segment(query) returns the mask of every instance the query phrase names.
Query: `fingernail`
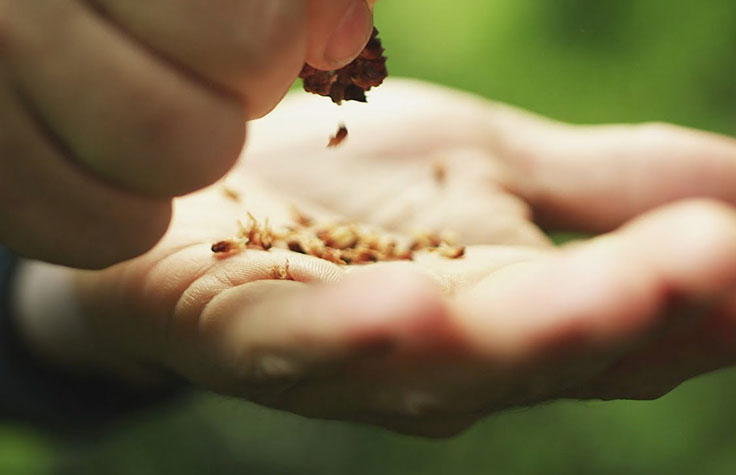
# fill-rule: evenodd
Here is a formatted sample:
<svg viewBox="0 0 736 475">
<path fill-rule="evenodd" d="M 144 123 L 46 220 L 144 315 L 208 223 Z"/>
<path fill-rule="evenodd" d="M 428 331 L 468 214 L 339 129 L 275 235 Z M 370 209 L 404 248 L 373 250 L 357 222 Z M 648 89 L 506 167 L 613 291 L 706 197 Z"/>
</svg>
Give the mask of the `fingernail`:
<svg viewBox="0 0 736 475">
<path fill-rule="evenodd" d="M 357 56 L 364 47 L 370 36 L 372 30 L 373 20 L 372 13 L 365 0 L 353 0 L 347 10 L 327 44 L 325 52 L 325 57 L 326 61 L 334 65 L 335 68 L 341 67 L 350 62 L 353 58 Z"/>
</svg>

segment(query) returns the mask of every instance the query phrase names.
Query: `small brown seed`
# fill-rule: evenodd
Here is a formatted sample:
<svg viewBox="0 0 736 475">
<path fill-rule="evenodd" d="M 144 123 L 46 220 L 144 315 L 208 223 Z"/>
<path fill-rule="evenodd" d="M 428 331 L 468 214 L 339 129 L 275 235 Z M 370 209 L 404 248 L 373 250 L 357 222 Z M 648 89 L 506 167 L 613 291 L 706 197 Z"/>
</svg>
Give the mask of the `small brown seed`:
<svg viewBox="0 0 736 475">
<path fill-rule="evenodd" d="M 445 184 L 447 177 L 447 167 L 445 163 L 441 160 L 437 160 L 433 163 L 432 170 L 434 180 L 437 184 L 441 185 Z"/>
<path fill-rule="evenodd" d="M 292 218 L 297 224 L 301 226 L 306 227 L 312 226 L 313 222 L 312 218 L 302 213 L 296 206 L 291 206 L 290 210 Z"/>
<path fill-rule="evenodd" d="M 327 146 L 329 148 L 333 148 L 338 146 L 343 143 L 348 136 L 348 130 L 343 123 L 338 129 L 335 135 L 331 137 Z"/>
<path fill-rule="evenodd" d="M 216 243 L 212 245 L 211 249 L 213 253 L 226 253 L 232 251 L 234 248 L 234 243 L 228 240 L 224 240 Z"/>
<path fill-rule="evenodd" d="M 227 185 L 222 185 L 221 189 L 225 197 L 231 200 L 236 202 L 240 202 L 241 200 L 241 196 L 239 192 L 233 188 Z"/>
</svg>

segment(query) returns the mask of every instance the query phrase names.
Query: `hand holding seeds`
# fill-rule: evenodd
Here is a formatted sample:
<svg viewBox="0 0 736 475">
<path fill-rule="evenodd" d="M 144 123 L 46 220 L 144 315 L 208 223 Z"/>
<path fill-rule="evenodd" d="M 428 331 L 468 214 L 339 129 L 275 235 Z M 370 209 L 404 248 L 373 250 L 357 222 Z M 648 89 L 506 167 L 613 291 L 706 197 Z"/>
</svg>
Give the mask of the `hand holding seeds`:
<svg viewBox="0 0 736 475">
<path fill-rule="evenodd" d="M 563 398 L 657 398 L 691 377 L 734 363 L 736 331 L 736 142 L 728 138 L 666 125 L 582 127 L 559 124 L 471 96 L 415 82 L 389 81 L 372 100 L 370 116 L 344 111 L 351 124 L 351 139 L 338 149 L 326 150 L 321 133 L 335 125 L 321 111 L 334 106 L 322 98 L 302 94 L 256 126 L 246 169 L 232 171 L 222 183 L 176 202 L 176 218 L 160 246 L 141 257 L 100 272 L 60 270 L 83 312 L 81 325 L 91 337 L 87 345 L 48 330 L 80 315 L 62 315 L 54 308 L 22 314 L 21 326 L 32 347 L 49 362 L 113 374 L 132 384 L 159 379 L 161 367 L 198 386 L 307 416 L 372 423 L 401 432 L 431 436 L 453 435 L 494 411 Z M 32 264 L 21 274 L 20 307 L 33 309 L 34 296 L 52 282 L 45 267 Z M 608 234 L 565 247 L 553 247 L 538 225 Z M 441 255 L 442 242 L 427 238 L 408 256 L 401 252 L 421 228 L 465 246 L 463 256 Z"/>
<path fill-rule="evenodd" d="M 74 0 L 51 2 L 36 0 L 4 0 L 0 9 L 0 124 L 0 243 L 23 255 L 72 266 L 98 268 L 138 255 L 152 247 L 169 226 L 172 197 L 202 188 L 223 176 L 236 160 L 245 140 L 245 121 L 267 114 L 280 100 L 306 62 L 321 69 L 338 69 L 356 57 L 367 43 L 372 32 L 372 0 L 152 0 L 144 5 L 130 0 Z"/>
</svg>

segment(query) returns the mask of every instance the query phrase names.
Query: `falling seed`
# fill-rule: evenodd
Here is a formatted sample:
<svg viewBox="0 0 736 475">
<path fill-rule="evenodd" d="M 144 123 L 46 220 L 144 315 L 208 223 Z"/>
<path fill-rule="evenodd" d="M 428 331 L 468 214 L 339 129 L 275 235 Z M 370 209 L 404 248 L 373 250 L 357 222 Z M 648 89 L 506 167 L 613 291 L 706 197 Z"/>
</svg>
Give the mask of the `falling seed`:
<svg viewBox="0 0 736 475">
<path fill-rule="evenodd" d="M 241 200 L 241 196 L 239 192 L 233 188 L 227 185 L 222 185 L 221 190 L 226 198 L 236 202 L 240 202 Z"/>
<path fill-rule="evenodd" d="M 443 160 L 435 160 L 432 166 L 432 172 L 434 181 L 439 185 L 445 184 L 447 177 L 447 167 Z"/>
<path fill-rule="evenodd" d="M 327 146 L 329 148 L 333 148 L 339 146 L 348 136 L 348 130 L 344 124 L 339 126 L 339 128 L 335 135 L 331 137 Z"/>
</svg>

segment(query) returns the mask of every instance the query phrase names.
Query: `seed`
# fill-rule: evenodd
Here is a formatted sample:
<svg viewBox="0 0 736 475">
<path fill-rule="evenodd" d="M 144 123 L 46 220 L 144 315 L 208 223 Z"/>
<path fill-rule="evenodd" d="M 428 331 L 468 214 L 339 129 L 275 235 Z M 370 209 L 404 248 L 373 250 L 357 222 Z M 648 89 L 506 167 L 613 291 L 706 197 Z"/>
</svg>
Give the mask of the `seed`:
<svg viewBox="0 0 736 475">
<path fill-rule="evenodd" d="M 290 211 L 293 219 L 297 224 L 301 226 L 308 227 L 312 225 L 314 221 L 310 217 L 303 213 L 295 206 L 291 206 Z"/>
<path fill-rule="evenodd" d="M 348 130 L 344 124 L 339 126 L 339 128 L 335 135 L 331 137 L 327 146 L 329 148 L 333 148 L 339 146 L 348 136 Z"/>
<path fill-rule="evenodd" d="M 433 163 L 432 170 L 434 180 L 437 184 L 441 185 L 445 183 L 447 178 L 447 167 L 445 163 L 441 160 L 437 160 Z"/>
<path fill-rule="evenodd" d="M 293 208 L 294 219 L 300 224 L 273 231 L 267 218 L 262 225 L 251 213 L 247 213 L 247 220 L 239 223 L 239 233 L 236 239 L 224 240 L 213 244 L 211 248 L 214 253 L 226 253 L 251 249 L 268 251 L 274 247 L 283 248 L 295 252 L 321 258 L 339 265 L 355 265 L 372 263 L 382 261 L 413 260 L 415 251 L 429 251 L 446 258 L 455 259 L 465 256 L 465 247 L 455 245 L 453 237 L 447 234 L 427 233 L 418 234 L 408 243 L 394 239 L 387 235 L 352 224 L 326 224 L 315 226 L 310 218 Z M 272 274 L 277 275 L 275 267 Z M 284 274 L 279 270 L 278 275 Z"/>
<path fill-rule="evenodd" d="M 272 267 L 272 277 L 277 280 L 294 280 L 290 273 L 290 262 L 287 258 L 283 265 L 276 265 Z"/>
<path fill-rule="evenodd" d="M 226 198 L 236 202 L 240 202 L 241 200 L 241 196 L 239 192 L 233 188 L 227 185 L 222 185 L 221 189 Z"/>
<path fill-rule="evenodd" d="M 228 240 L 224 240 L 216 243 L 212 245 L 211 249 L 213 253 L 226 253 L 232 251 L 234 247 L 233 242 Z"/>
<path fill-rule="evenodd" d="M 302 243 L 295 239 L 291 239 L 293 240 L 288 241 L 287 245 L 289 250 L 299 253 L 304 254 L 306 254 L 306 252 L 301 244 Z"/>
<path fill-rule="evenodd" d="M 354 226 L 335 226 L 329 228 L 320 230 L 317 232 L 317 236 L 326 246 L 338 249 L 345 249 L 355 247 L 359 239 L 359 235 Z"/>
<path fill-rule="evenodd" d="M 466 249 L 465 246 L 452 246 L 444 244 L 443 245 L 435 249 L 438 255 L 451 259 L 457 259 L 463 257 Z"/>
</svg>

